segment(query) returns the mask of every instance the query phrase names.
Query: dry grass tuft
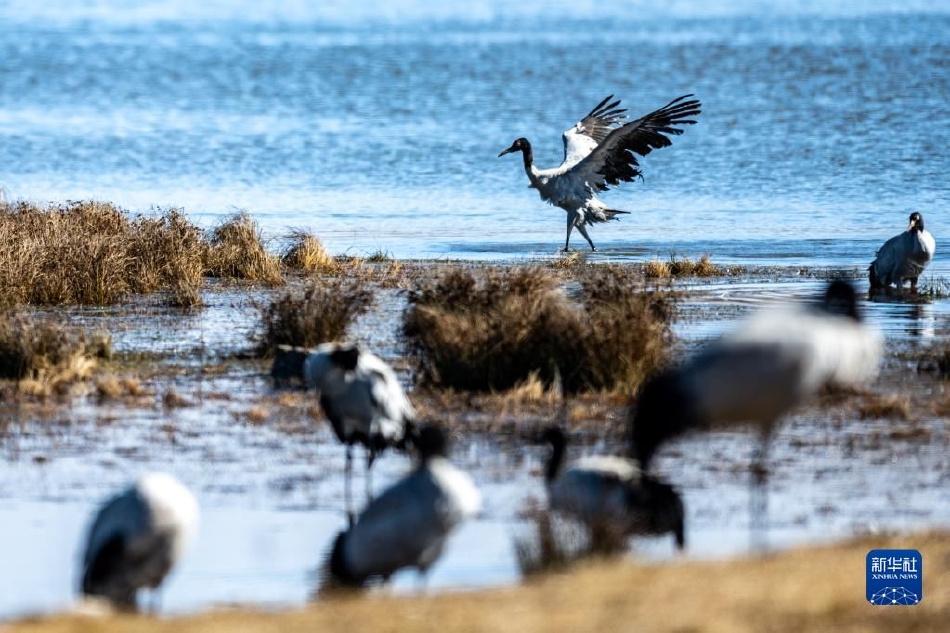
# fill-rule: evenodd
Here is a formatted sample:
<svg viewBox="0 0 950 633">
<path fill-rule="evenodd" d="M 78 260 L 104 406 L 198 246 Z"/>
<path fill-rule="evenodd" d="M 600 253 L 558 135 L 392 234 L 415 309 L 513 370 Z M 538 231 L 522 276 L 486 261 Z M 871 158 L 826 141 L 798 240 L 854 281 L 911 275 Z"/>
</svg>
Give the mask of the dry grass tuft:
<svg viewBox="0 0 950 633">
<path fill-rule="evenodd" d="M 644 376 L 665 360 L 671 336 L 672 303 L 669 292 L 644 290 L 632 282 L 627 270 L 618 266 L 599 266 L 581 279 L 583 306 L 577 307 L 563 293 L 550 273 L 541 268 L 529 267 L 488 271 L 478 279 L 470 271 L 455 269 L 411 292 L 403 326 L 410 353 L 417 360 L 422 383 L 468 391 L 502 391 L 511 389 L 533 377 L 548 389 L 559 380 L 567 393 L 619 389 L 628 393 L 635 390 Z"/>
<path fill-rule="evenodd" d="M 672 275 L 676 277 L 683 276 L 706 277 L 723 275 L 723 270 L 711 263 L 709 254 L 703 254 L 697 262 L 686 258 L 678 260 L 671 256 L 670 271 Z"/>
<path fill-rule="evenodd" d="M 280 257 L 266 252 L 258 224 L 245 212 L 240 212 L 226 219 L 211 232 L 209 249 L 207 249 L 205 265 L 207 274 L 214 277 L 223 277 L 256 281 L 271 285 L 280 285 L 284 282 L 280 269 Z"/>
<path fill-rule="evenodd" d="M 52 393 L 65 393 L 72 384 L 89 379 L 99 359 L 107 356 L 110 352 L 107 338 L 90 336 L 84 332 L 65 328 L 51 321 L 36 319 L 23 314 L 4 312 L 0 314 L 0 378 L 17 381 L 20 392 L 29 395 L 48 395 Z"/>
<path fill-rule="evenodd" d="M 635 393 L 642 381 L 667 361 L 673 338 L 671 326 L 675 311 L 673 295 L 670 291 L 644 288 L 632 280 L 631 269 L 615 265 L 597 267 L 580 280 L 584 302 L 584 311 L 576 322 L 574 331 L 566 336 L 562 348 L 566 356 L 561 372 L 565 388 L 569 392 L 609 390 L 630 394 Z"/>
<path fill-rule="evenodd" d="M 560 393 L 549 385 L 545 385 L 540 379 L 536 373 L 531 373 L 526 380 L 517 384 L 509 390 L 499 395 L 502 404 L 511 404 L 520 405 L 528 403 L 555 403 L 560 402 Z"/>
<path fill-rule="evenodd" d="M 134 217 L 110 204 L 97 202 L 72 202 L 43 208 L 23 201 L 12 205 L 0 205 L 0 294 L 6 303 L 107 305 L 116 303 L 135 293 L 147 293 L 166 288 L 176 293 L 196 295 L 201 282 L 203 245 L 200 231 L 185 220 L 177 210 L 169 210 L 154 218 Z"/>
<path fill-rule="evenodd" d="M 896 394 L 882 395 L 873 395 L 869 394 L 858 407 L 857 411 L 860 418 L 865 419 L 878 419 L 909 420 L 911 416 L 910 403 L 908 397 Z"/>
<path fill-rule="evenodd" d="M 162 406 L 166 409 L 184 408 L 194 406 L 194 402 L 177 392 L 177 391 L 173 386 L 169 386 L 162 396 Z"/>
<path fill-rule="evenodd" d="M 328 253 L 318 238 L 308 231 L 296 231 L 291 234 L 289 245 L 282 256 L 282 262 L 287 268 L 309 274 L 316 273 L 339 273 L 340 267 Z"/>
<path fill-rule="evenodd" d="M 570 271 L 582 266 L 586 263 L 586 257 L 581 251 L 575 251 L 558 257 L 548 263 L 548 267 L 554 270 L 561 271 Z"/>
<path fill-rule="evenodd" d="M 713 264 L 708 254 L 703 254 L 697 262 L 688 258 L 677 259 L 675 254 L 671 254 L 669 262 L 662 261 L 655 257 L 652 261 L 646 263 L 644 267 L 644 275 L 649 278 L 686 277 L 707 277 L 724 275 L 727 271 Z"/>
<path fill-rule="evenodd" d="M 265 406 L 255 405 L 244 412 L 244 418 L 249 424 L 260 425 L 267 421 L 270 414 L 269 410 Z"/>
<path fill-rule="evenodd" d="M 120 378 L 112 375 L 99 378 L 95 383 L 95 391 L 98 397 L 100 403 L 129 397 L 136 398 L 148 395 L 148 391 L 137 378 L 127 377 Z"/>
<path fill-rule="evenodd" d="M 189 308 L 201 305 L 200 289 L 204 272 L 203 256 L 206 248 L 201 230 L 187 220 L 179 210 L 173 208 L 157 218 L 141 218 L 135 222 L 139 238 L 134 243 L 133 258 L 138 263 L 141 286 L 135 289 L 136 292 L 147 292 L 154 289 L 164 288 L 169 291 L 169 305 Z"/>
<path fill-rule="evenodd" d="M 393 261 L 393 258 L 389 252 L 379 249 L 366 257 L 365 261 L 369 263 L 384 263 Z"/>
<path fill-rule="evenodd" d="M 289 291 L 262 310 L 262 329 L 258 352 L 263 356 L 269 356 L 280 345 L 313 347 L 321 343 L 341 339 L 352 321 L 367 310 L 372 301 L 372 293 L 358 280 L 347 280 L 336 279 L 311 282 L 302 293 Z"/>
<path fill-rule="evenodd" d="M 644 270 L 645 276 L 649 278 L 666 278 L 671 276 L 670 268 L 668 263 L 660 260 L 656 257 L 646 264 Z"/>
<path fill-rule="evenodd" d="M 496 391 L 507 390 L 525 381 L 533 374 L 546 385 L 552 385 L 558 373 L 559 356 L 558 343 L 559 333 L 568 326 L 563 321 L 572 319 L 571 308 L 550 274 L 540 269 L 525 267 L 506 271 L 489 270 L 478 280 L 470 271 L 458 269 L 449 271 L 434 281 L 427 281 L 409 293 L 409 307 L 404 319 L 403 328 L 411 353 L 419 362 L 420 376 L 424 383 L 469 391 Z"/>
</svg>

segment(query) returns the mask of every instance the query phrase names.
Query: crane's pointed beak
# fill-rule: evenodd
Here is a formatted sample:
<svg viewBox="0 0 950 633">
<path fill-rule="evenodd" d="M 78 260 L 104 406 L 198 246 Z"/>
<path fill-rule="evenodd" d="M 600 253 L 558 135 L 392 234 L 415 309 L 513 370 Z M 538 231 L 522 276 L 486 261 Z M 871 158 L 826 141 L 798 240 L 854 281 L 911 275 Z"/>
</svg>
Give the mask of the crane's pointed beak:
<svg viewBox="0 0 950 633">
<path fill-rule="evenodd" d="M 514 152 L 517 148 L 513 146 L 506 149 L 499 154 L 498 157 L 501 157 L 510 153 Z"/>
</svg>

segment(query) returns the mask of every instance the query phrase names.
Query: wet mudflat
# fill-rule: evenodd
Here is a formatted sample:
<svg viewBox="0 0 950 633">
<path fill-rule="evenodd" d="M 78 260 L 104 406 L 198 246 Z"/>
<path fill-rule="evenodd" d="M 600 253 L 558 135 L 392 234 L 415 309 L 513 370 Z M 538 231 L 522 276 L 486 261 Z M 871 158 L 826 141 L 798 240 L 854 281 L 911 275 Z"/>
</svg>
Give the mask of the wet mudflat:
<svg viewBox="0 0 950 633">
<path fill-rule="evenodd" d="M 114 309 L 57 309 L 55 316 L 112 333 L 114 355 L 82 392 L 68 397 L 1 402 L 3 434 L 0 440 L 0 516 L 9 536 L 0 546 L 0 617 L 63 610 L 73 600 L 81 541 L 91 513 L 100 501 L 139 473 L 157 468 L 174 472 L 195 490 L 203 509 L 200 535 L 164 593 L 163 609 L 178 614 L 234 603 L 272 607 L 303 604 L 316 588 L 320 563 L 335 533 L 343 527 L 343 453 L 308 393 L 272 391 L 265 362 L 246 358 L 263 306 L 275 291 L 223 284 L 204 291 L 205 307 L 191 312 L 171 311 L 146 297 Z M 866 393 L 834 396 L 789 418 L 772 445 L 769 542 L 776 547 L 826 541 L 854 534 L 950 525 L 948 430 L 943 414 L 950 409 L 950 395 L 940 377 L 917 371 L 919 360 L 946 344 L 950 302 L 939 299 L 864 303 L 869 320 L 881 328 L 887 344 L 882 374 Z M 524 441 L 533 431 L 558 418 L 559 401 L 547 396 L 469 396 L 412 391 L 423 417 L 448 423 L 455 432 L 455 462 L 470 472 L 486 497 L 485 513 L 458 533 L 430 575 L 429 587 L 439 589 L 513 584 L 520 578 L 511 538 L 527 529 L 525 509 L 544 498 L 540 475 L 545 451 Z M 656 465 L 663 476 L 682 490 L 687 508 L 687 557 L 706 558 L 742 554 L 748 549 L 748 467 L 755 438 L 743 433 L 723 432 L 687 437 L 661 452 Z M 675 326 L 678 353 L 686 353 L 729 328 L 731 322 L 763 303 L 816 295 L 825 276 L 855 271 L 778 269 L 673 284 L 684 291 Z M 573 454 L 623 451 L 624 401 L 617 397 L 583 396 L 569 402 L 569 420 L 574 430 Z M 373 308 L 356 322 L 350 334 L 394 364 L 407 385 L 413 384 L 399 333 L 405 298 L 398 288 L 376 288 Z M 373 470 L 376 491 L 408 469 L 406 457 L 387 453 Z M 633 539 L 630 555 L 658 559 L 674 556 L 671 539 Z M 396 591 L 415 589 L 414 573 L 397 576 Z"/>
</svg>

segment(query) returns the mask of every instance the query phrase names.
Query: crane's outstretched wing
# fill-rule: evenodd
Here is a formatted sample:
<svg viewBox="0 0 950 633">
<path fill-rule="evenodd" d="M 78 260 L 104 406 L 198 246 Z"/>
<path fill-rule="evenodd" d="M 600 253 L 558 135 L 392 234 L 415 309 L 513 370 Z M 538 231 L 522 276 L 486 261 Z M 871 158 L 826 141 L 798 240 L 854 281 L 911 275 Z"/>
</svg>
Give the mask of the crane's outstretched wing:
<svg viewBox="0 0 950 633">
<path fill-rule="evenodd" d="M 607 190 L 610 185 L 616 186 L 623 181 L 629 182 L 641 175 L 637 155 L 646 156 L 654 149 L 669 146 L 673 142 L 665 135 L 680 135 L 684 130 L 672 126 L 691 124 L 697 122 L 691 118 L 701 113 L 700 102 L 688 94 L 675 99 L 665 106 L 637 120 L 614 129 L 583 159 L 568 170 L 565 175 L 583 181 L 592 192 Z"/>
<path fill-rule="evenodd" d="M 562 137 L 564 145 L 564 160 L 561 166 L 563 168 L 577 163 L 585 157 L 604 140 L 616 124 L 625 118 L 626 109 L 616 107 L 620 105 L 620 99 L 611 102 L 613 95 L 609 95 L 596 106 L 580 121 L 571 128 L 565 131 Z"/>
</svg>

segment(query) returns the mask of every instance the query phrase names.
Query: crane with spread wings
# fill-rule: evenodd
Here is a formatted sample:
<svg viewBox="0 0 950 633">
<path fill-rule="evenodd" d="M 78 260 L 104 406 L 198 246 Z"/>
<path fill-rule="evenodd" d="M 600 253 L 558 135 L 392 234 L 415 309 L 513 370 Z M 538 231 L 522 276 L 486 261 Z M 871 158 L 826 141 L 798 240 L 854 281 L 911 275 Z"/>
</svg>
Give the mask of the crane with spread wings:
<svg viewBox="0 0 950 633">
<path fill-rule="evenodd" d="M 563 134 L 564 160 L 558 167 L 541 170 L 534 165 L 532 147 L 526 138 L 517 138 L 499 157 L 518 151 L 522 152 L 525 171 L 532 187 L 538 190 L 543 200 L 567 211 L 567 231 L 564 250 L 568 250 L 572 229 L 576 227 L 589 244 L 592 250 L 596 249 L 586 229 L 587 225 L 615 219 L 617 215 L 630 212 L 613 209 L 597 198 L 597 194 L 623 182 L 630 182 L 642 175 L 637 156 L 645 156 L 655 149 L 672 145 L 669 136 L 682 134 L 683 129 L 677 126 L 696 123 L 692 118 L 701 113 L 700 102 L 688 94 L 675 99 L 665 106 L 637 120 L 622 124 L 626 110 L 610 95 L 602 101 L 581 120 Z"/>
</svg>

